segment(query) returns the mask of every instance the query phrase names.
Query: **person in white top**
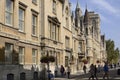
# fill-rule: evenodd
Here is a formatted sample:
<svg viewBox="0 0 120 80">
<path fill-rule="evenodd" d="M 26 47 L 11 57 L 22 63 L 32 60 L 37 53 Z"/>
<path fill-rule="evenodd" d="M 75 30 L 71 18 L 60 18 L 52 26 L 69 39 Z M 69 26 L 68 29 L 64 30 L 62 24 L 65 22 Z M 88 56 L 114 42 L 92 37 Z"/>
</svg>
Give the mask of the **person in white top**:
<svg viewBox="0 0 120 80">
<path fill-rule="evenodd" d="M 69 66 L 67 68 L 67 75 L 69 79 L 70 77 L 71 70 Z"/>
</svg>

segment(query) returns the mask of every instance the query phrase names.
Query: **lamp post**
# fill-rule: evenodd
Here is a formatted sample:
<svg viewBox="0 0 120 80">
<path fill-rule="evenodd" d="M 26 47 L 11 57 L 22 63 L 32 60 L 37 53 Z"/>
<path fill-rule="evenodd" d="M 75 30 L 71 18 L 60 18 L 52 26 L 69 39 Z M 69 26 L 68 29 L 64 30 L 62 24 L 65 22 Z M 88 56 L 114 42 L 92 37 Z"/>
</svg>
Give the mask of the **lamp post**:
<svg viewBox="0 0 120 80">
<path fill-rule="evenodd" d="M 48 50 L 47 53 L 47 54 L 43 56 L 42 56 L 40 61 L 42 62 L 40 63 L 46 63 L 47 65 L 48 78 L 48 80 L 51 80 L 51 77 L 50 74 L 51 76 L 50 72 L 51 72 L 49 68 L 49 64 L 50 62 L 54 62 L 55 60 L 54 56 L 50 56 L 52 55 L 49 56 Z"/>
<path fill-rule="evenodd" d="M 55 56 L 55 67 L 54 74 L 55 72 L 55 77 L 57 77 L 58 69 L 57 60 L 57 56 L 56 49 L 54 50 Z"/>
<path fill-rule="evenodd" d="M 49 63 L 49 59 L 47 62 L 48 71 L 47 69 L 48 75 L 48 80 L 51 80 L 50 75 L 50 71 L 49 66 L 50 68 Z M 49 57 L 49 54 L 47 50 L 47 57 Z"/>
</svg>

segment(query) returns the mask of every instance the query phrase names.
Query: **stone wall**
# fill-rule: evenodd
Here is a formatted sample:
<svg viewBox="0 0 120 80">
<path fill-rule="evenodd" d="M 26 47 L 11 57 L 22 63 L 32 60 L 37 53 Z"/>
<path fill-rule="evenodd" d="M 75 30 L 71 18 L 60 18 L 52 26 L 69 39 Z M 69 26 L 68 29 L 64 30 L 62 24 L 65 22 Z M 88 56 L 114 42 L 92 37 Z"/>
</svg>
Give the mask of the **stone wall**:
<svg viewBox="0 0 120 80">
<path fill-rule="evenodd" d="M 42 68 L 40 71 L 40 67 L 37 65 L 23 65 L 25 66 L 19 65 L 0 65 L 0 80 L 7 80 L 7 77 L 10 77 L 7 75 L 12 75 L 10 74 L 14 75 L 14 78 L 13 76 L 14 80 L 20 80 L 20 79 L 20 74 L 25 74 L 25 77 L 24 75 L 25 79 L 26 80 L 38 80 L 40 77 L 42 80 L 43 74 L 42 70 L 43 72 Z M 38 77 L 38 79 L 34 79 L 34 76 L 38 76 L 36 78 Z M 21 79 L 22 80 L 23 80 L 23 76 Z M 45 72 L 44 72 L 45 74 L 47 73 Z"/>
</svg>

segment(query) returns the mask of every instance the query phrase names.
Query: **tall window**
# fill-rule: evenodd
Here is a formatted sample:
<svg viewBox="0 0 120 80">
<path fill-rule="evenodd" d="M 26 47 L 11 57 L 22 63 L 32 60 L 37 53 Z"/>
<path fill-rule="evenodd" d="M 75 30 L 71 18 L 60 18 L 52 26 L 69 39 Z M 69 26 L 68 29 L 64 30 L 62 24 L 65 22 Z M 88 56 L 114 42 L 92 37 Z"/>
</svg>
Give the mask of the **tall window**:
<svg viewBox="0 0 120 80">
<path fill-rule="evenodd" d="M 36 49 L 32 49 L 32 62 L 33 64 L 37 64 L 37 50 Z"/>
<path fill-rule="evenodd" d="M 25 15 L 25 10 L 21 8 L 19 8 L 19 30 L 23 32 L 24 32 L 24 30 L 25 24 L 24 26 L 25 22 L 25 17 L 24 19 Z"/>
<path fill-rule="evenodd" d="M 98 32 L 97 25 L 95 19 L 94 21 L 93 19 L 92 24 L 94 31 L 94 37 L 98 38 Z"/>
<path fill-rule="evenodd" d="M 32 15 L 32 33 L 33 35 L 37 35 L 37 16 L 33 14 Z"/>
<path fill-rule="evenodd" d="M 53 24 L 52 27 L 52 39 L 55 40 L 55 24 Z"/>
<path fill-rule="evenodd" d="M 65 44 L 66 48 L 70 48 L 70 38 L 66 36 L 65 39 Z"/>
<path fill-rule="evenodd" d="M 13 63 L 12 62 L 12 57 L 13 49 L 13 45 L 8 43 L 6 43 L 5 46 L 5 62 L 9 64 Z"/>
<path fill-rule="evenodd" d="M 86 35 L 88 35 L 88 28 L 86 28 Z"/>
<path fill-rule="evenodd" d="M 82 42 L 79 42 L 78 48 L 78 52 L 80 52 L 81 54 L 82 50 Z"/>
<path fill-rule="evenodd" d="M 57 1 L 53 0 L 53 12 L 56 13 L 56 2 Z"/>
<path fill-rule="evenodd" d="M 6 0 L 6 4 L 5 15 L 5 23 L 9 25 L 12 25 L 13 21 L 13 1 L 11 0 Z"/>
<path fill-rule="evenodd" d="M 50 39 L 52 39 L 58 41 L 59 41 L 59 26 L 49 21 L 47 22 L 49 22 L 48 25 L 48 30 L 49 34 L 48 32 L 49 35 L 48 35 Z"/>
<path fill-rule="evenodd" d="M 56 40 L 59 41 L 59 27 L 57 25 L 56 30 Z"/>
<path fill-rule="evenodd" d="M 24 51 L 24 47 L 19 47 L 19 62 L 20 64 L 24 64 L 24 60 L 25 56 Z"/>
<path fill-rule="evenodd" d="M 48 38 L 51 38 L 51 25 L 52 25 L 50 21 L 48 23 Z"/>
<path fill-rule="evenodd" d="M 76 40 L 74 40 L 74 49 L 76 52 Z"/>
<path fill-rule="evenodd" d="M 68 65 L 68 56 L 65 56 L 65 67 L 69 66 Z"/>
<path fill-rule="evenodd" d="M 66 20 L 66 28 L 69 28 L 69 21 L 67 17 Z"/>
</svg>

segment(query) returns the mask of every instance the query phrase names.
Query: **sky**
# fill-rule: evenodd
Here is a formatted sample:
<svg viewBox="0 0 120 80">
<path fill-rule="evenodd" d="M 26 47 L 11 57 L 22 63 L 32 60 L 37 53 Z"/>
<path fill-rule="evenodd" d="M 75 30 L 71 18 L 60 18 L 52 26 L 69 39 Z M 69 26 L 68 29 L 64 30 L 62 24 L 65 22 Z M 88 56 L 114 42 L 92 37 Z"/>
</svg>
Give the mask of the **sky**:
<svg viewBox="0 0 120 80">
<path fill-rule="evenodd" d="M 71 2 L 72 6 L 72 10 L 75 11 L 76 6 L 77 2 L 78 1 L 81 9 L 82 10 L 82 14 L 86 13 L 85 12 L 86 6 L 87 6 L 88 11 L 93 11 L 98 14 L 99 14 L 100 18 L 101 35 L 105 34 L 105 36 L 106 40 L 110 39 L 114 41 L 115 45 L 115 49 L 116 48 L 118 47 L 120 50 L 120 7 L 119 3 L 120 5 L 120 0 L 72 0 L 68 0 Z"/>
</svg>

